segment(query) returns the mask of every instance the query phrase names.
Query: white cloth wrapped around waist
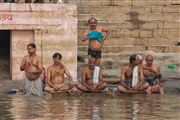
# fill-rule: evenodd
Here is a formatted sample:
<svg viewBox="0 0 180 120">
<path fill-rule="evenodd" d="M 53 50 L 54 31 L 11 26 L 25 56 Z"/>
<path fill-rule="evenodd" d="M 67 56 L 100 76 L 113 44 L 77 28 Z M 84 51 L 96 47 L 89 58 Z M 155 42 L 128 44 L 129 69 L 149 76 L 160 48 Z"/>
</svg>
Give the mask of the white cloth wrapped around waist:
<svg viewBox="0 0 180 120">
<path fill-rule="evenodd" d="M 138 66 L 135 66 L 133 70 L 132 84 L 132 87 L 137 85 L 139 82 L 139 73 Z"/>
<path fill-rule="evenodd" d="M 30 95 L 43 96 L 42 80 L 42 79 L 42 74 L 39 76 L 40 77 L 35 80 L 29 80 L 26 76 L 24 82 L 24 86 L 26 93 L 26 95 Z"/>
<path fill-rule="evenodd" d="M 99 81 L 99 74 L 100 68 L 97 66 L 95 66 L 93 76 L 93 84 L 97 84 Z"/>
</svg>

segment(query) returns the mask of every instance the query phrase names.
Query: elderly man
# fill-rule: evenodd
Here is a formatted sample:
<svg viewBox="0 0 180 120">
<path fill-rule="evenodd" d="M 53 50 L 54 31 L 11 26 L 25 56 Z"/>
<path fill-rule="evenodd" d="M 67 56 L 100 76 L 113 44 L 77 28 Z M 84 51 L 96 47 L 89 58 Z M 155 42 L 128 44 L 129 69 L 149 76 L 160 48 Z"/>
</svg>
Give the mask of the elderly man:
<svg viewBox="0 0 180 120">
<path fill-rule="evenodd" d="M 96 58 L 96 59 L 95 63 L 97 67 L 98 66 L 100 65 L 101 53 L 102 47 L 104 44 L 106 39 L 109 35 L 110 33 L 107 28 L 103 27 L 98 25 L 98 21 L 94 18 L 90 18 L 88 21 L 89 25 L 88 29 L 86 29 L 86 31 L 84 33 L 82 42 L 87 40 L 87 39 L 89 40 L 89 44 L 88 55 L 89 57 L 93 57 Z M 103 38 L 103 32 L 105 32 L 105 36 Z"/>
<path fill-rule="evenodd" d="M 103 89 L 107 87 L 105 86 L 108 85 L 104 82 L 103 81 L 102 74 L 101 70 L 99 70 L 99 74 L 95 74 L 95 63 L 96 59 L 92 57 L 90 58 L 89 59 L 89 66 L 88 68 L 84 68 L 82 74 L 82 84 L 80 84 L 76 87 L 80 90 L 84 92 L 102 92 Z"/>
<path fill-rule="evenodd" d="M 47 77 L 48 85 L 50 85 L 45 88 L 46 93 L 47 92 L 52 93 L 64 92 L 68 92 L 68 90 L 69 90 L 73 87 L 72 84 L 72 79 L 73 81 L 72 77 L 69 72 L 65 65 L 62 62 L 61 64 L 62 55 L 60 53 L 56 53 L 53 55 L 53 59 L 54 63 L 47 68 Z M 63 82 L 65 82 L 64 77 L 65 74 L 67 76 L 69 80 L 69 84 L 67 85 Z"/>
<path fill-rule="evenodd" d="M 149 88 L 147 89 L 147 93 L 149 94 L 153 93 L 157 93 L 164 94 L 164 90 L 161 86 L 160 88 L 159 82 L 163 79 L 161 77 L 160 70 L 159 66 L 158 66 L 154 64 L 153 63 L 153 56 L 151 55 L 147 55 L 145 60 L 146 62 L 147 63 L 143 65 L 143 68 L 145 79 L 149 84 Z"/>
<path fill-rule="evenodd" d="M 25 87 L 24 85 L 26 95 L 33 95 L 42 96 L 43 94 L 42 82 L 41 79 L 42 79 L 41 75 L 43 70 L 43 66 L 41 57 L 36 54 L 36 45 L 33 43 L 31 43 L 27 45 L 27 50 L 29 55 L 25 56 L 22 61 L 21 64 L 20 69 L 21 71 L 25 71 L 25 77 L 26 75 L 25 82 Z"/>
<path fill-rule="evenodd" d="M 135 55 L 131 55 L 129 60 L 130 62 L 130 63 L 122 68 L 121 71 L 120 82 L 121 80 L 120 86 L 119 84 L 118 89 L 120 92 L 127 93 L 137 93 L 144 92 L 148 87 L 148 85 L 144 80 L 143 70 L 141 66 L 139 66 L 140 60 L 138 56 L 134 54 Z"/>
</svg>

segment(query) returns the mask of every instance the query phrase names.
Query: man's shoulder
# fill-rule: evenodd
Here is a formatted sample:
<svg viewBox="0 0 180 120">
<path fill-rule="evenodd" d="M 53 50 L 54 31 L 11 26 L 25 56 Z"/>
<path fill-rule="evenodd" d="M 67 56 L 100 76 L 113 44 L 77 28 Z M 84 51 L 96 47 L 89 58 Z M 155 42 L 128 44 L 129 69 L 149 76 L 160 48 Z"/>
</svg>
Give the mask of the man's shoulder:
<svg viewBox="0 0 180 120">
<path fill-rule="evenodd" d="M 152 67 L 155 68 L 159 68 L 159 66 L 155 64 L 153 64 Z"/>
<path fill-rule="evenodd" d="M 38 55 L 35 57 L 39 60 L 43 59 L 42 58 L 42 57 Z"/>
<path fill-rule="evenodd" d="M 25 55 L 24 58 L 29 58 L 29 55 Z"/>
<path fill-rule="evenodd" d="M 126 69 L 130 68 L 129 65 L 130 64 L 127 64 L 123 66 L 122 69 Z"/>
<path fill-rule="evenodd" d="M 87 67 L 86 67 L 82 69 L 84 70 L 82 71 L 86 72 L 90 69 Z"/>
<path fill-rule="evenodd" d="M 53 67 L 54 69 L 53 64 L 49 66 L 48 65 L 47 69 L 53 69 Z"/>
</svg>

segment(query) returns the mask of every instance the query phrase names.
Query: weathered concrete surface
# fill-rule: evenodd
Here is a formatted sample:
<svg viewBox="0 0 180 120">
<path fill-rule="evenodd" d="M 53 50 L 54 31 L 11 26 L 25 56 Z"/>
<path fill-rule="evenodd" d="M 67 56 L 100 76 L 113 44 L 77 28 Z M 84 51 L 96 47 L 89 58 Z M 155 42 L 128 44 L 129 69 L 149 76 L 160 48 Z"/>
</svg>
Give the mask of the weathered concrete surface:
<svg viewBox="0 0 180 120">
<path fill-rule="evenodd" d="M 34 41 L 37 46 L 37 54 L 43 57 L 44 68 L 48 68 L 46 67 L 53 63 L 52 56 L 55 52 L 59 52 L 63 55 L 62 61 L 67 67 L 72 75 L 74 80 L 78 79 L 77 78 L 77 58 L 76 60 L 77 52 L 77 23 L 76 6 L 67 4 L 32 4 L 4 3 L 0 3 L 0 30 L 11 30 L 12 32 L 11 47 L 12 51 L 13 49 L 11 58 L 12 64 L 12 80 L 19 80 L 23 78 L 23 72 L 20 71 L 19 68 L 22 57 L 27 54 L 26 50 L 26 46 L 30 41 L 32 42 Z M 27 34 L 23 32 L 28 32 Z"/>
</svg>

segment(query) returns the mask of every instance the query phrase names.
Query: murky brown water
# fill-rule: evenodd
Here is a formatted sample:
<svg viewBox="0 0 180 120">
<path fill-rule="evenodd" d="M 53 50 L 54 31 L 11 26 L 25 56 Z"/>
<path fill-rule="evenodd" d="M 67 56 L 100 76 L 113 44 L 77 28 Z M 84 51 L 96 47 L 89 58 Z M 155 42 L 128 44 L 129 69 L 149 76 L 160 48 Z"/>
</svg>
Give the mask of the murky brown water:
<svg viewBox="0 0 180 120">
<path fill-rule="evenodd" d="M 60 97 L 56 97 L 52 99 L 50 96 L 44 98 L 23 96 L 19 94 L 13 95 L 1 95 L 0 100 L 1 104 L 1 108 L 0 115 L 1 120 L 28 120 L 26 119 L 35 120 L 180 120 L 180 98 L 179 94 L 166 94 L 162 96 L 158 95 L 159 94 L 149 96 L 143 95 L 121 95 L 117 97 L 112 98 L 108 96 L 95 95 L 93 96 L 63 97 L 65 98 Z"/>
</svg>

